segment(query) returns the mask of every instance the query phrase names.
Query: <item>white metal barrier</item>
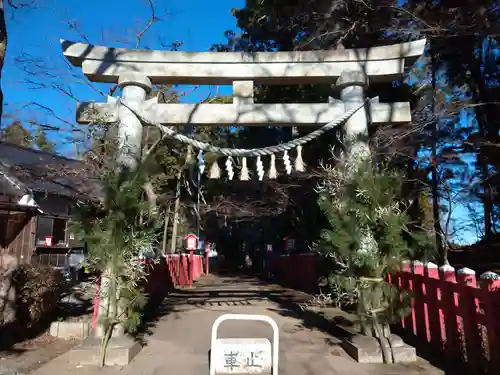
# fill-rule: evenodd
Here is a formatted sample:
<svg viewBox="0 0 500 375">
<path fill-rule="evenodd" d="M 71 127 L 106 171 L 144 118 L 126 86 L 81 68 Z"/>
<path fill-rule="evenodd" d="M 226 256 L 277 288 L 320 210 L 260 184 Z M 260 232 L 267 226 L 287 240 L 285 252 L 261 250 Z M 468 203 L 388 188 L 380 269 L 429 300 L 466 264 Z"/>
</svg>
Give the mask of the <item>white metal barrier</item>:
<svg viewBox="0 0 500 375">
<path fill-rule="evenodd" d="M 279 330 L 275 321 L 270 317 L 263 315 L 241 314 L 224 314 L 217 318 L 212 326 L 211 339 L 210 364 L 210 375 L 223 374 L 267 374 L 278 375 L 279 355 Z M 273 333 L 273 338 L 272 347 L 268 339 L 264 338 L 238 338 L 234 339 L 217 337 L 217 332 L 221 323 L 228 320 L 261 321 L 266 322 L 272 327 Z"/>
</svg>

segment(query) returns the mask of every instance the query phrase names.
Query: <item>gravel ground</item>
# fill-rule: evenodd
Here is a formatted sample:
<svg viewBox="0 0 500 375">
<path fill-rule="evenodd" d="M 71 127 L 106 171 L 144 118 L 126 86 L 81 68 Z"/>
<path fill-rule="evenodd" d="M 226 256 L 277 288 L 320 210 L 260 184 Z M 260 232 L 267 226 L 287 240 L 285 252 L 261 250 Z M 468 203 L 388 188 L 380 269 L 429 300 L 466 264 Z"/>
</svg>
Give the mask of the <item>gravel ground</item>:
<svg viewBox="0 0 500 375">
<path fill-rule="evenodd" d="M 47 332 L 34 339 L 25 341 L 14 345 L 10 350 L 0 351 L 0 375 L 26 374 L 36 369 L 49 361 L 66 352 L 78 343 L 72 340 L 62 340 L 52 337 Z"/>
</svg>

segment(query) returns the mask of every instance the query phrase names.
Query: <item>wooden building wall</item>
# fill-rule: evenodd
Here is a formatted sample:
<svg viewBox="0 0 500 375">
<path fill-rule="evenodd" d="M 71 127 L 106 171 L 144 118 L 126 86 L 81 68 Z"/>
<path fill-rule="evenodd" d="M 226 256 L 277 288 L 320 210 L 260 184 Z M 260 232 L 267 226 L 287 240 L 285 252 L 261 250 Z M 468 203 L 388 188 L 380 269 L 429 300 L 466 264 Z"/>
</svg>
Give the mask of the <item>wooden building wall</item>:
<svg viewBox="0 0 500 375">
<path fill-rule="evenodd" d="M 23 263 L 30 263 L 34 248 L 34 235 L 36 227 L 36 217 L 27 216 L 30 214 L 15 214 L 10 216 L 4 215 L 0 216 L 0 231 L 1 235 L 0 248 L 0 253 L 8 253 L 15 256 L 17 259 L 18 264 Z"/>
</svg>

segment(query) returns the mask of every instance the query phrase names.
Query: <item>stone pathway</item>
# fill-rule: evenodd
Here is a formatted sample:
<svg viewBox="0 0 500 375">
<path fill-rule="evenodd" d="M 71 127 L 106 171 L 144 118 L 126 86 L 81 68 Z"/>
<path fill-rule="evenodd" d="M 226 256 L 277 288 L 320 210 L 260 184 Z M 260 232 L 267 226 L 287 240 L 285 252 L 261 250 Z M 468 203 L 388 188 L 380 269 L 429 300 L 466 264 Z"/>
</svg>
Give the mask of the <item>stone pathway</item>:
<svg viewBox="0 0 500 375">
<path fill-rule="evenodd" d="M 170 295 L 162 307 L 164 316 L 160 317 L 146 339 L 146 345 L 131 363 L 123 368 L 110 367 L 99 370 L 98 368 L 69 366 L 66 354 L 52 361 L 31 374 L 36 375 L 68 374 L 77 375 L 109 374 L 136 375 L 204 375 L 208 374 L 208 355 L 211 327 L 217 316 L 228 313 L 263 314 L 274 318 L 280 328 L 280 360 L 279 373 L 283 375 L 394 375 L 398 374 L 411 375 L 422 374 L 437 375 L 443 373 L 423 361 L 410 365 L 362 365 L 357 363 L 348 356 L 339 345 L 340 340 L 310 325 L 305 325 L 298 315 L 288 310 L 273 298 L 285 292 L 274 286 L 266 286 L 251 278 L 243 279 L 229 277 L 223 278 L 210 276 L 203 279 L 191 290 L 180 290 Z M 229 322 L 222 323 L 219 331 L 221 337 L 233 338 L 238 337 L 266 337 L 271 340 L 272 330 L 265 323 L 255 322 Z"/>
</svg>

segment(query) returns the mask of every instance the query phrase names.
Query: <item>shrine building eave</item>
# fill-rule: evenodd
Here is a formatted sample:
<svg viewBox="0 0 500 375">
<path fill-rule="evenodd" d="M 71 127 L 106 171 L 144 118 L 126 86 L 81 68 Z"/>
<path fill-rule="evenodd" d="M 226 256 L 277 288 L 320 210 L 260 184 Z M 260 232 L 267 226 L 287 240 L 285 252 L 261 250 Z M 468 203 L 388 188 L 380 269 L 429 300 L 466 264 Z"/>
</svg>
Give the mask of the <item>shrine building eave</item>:
<svg viewBox="0 0 500 375">
<path fill-rule="evenodd" d="M 426 39 L 409 42 L 363 49 L 280 52 L 189 52 L 142 50 L 106 47 L 61 40 L 64 55 L 73 66 L 81 67 L 84 74 L 93 82 L 117 83 L 119 76 L 127 72 L 137 72 L 146 75 L 153 84 L 202 84 L 229 85 L 236 81 L 250 80 L 257 84 L 275 84 L 280 85 L 289 84 L 334 83 L 344 70 L 363 70 L 372 82 L 388 82 L 400 77 L 424 53 Z"/>
</svg>

